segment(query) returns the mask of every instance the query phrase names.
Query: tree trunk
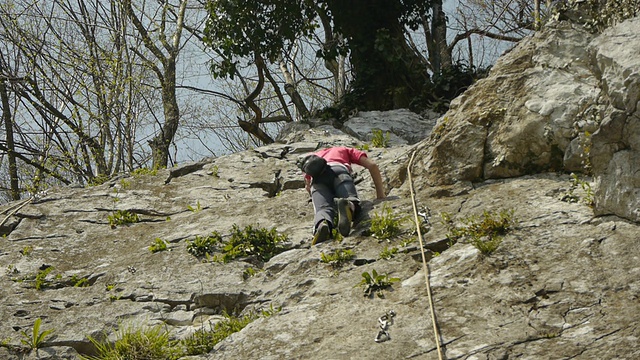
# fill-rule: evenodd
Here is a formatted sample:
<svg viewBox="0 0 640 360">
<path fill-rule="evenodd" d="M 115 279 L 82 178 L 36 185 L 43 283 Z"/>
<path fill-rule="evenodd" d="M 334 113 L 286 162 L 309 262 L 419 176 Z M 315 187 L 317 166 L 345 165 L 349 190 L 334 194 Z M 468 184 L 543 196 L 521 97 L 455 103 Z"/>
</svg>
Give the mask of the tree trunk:
<svg viewBox="0 0 640 360">
<path fill-rule="evenodd" d="M 429 53 L 430 62 L 432 63 L 434 73 L 439 73 L 444 69 L 450 68 L 452 65 L 452 59 L 450 50 L 447 44 L 447 31 L 446 16 L 443 10 L 442 4 L 442 0 L 433 0 L 431 7 L 433 15 L 431 25 L 431 31 L 433 43 L 432 45 L 433 52 Z"/>
<path fill-rule="evenodd" d="M 156 63 L 152 62 L 140 52 L 132 49 L 156 74 L 161 85 L 164 116 L 164 123 L 161 127 L 160 131 L 149 143 L 152 150 L 152 162 L 155 169 L 167 167 L 169 158 L 169 148 L 179 126 L 180 115 L 176 92 L 176 61 L 181 48 L 181 34 L 184 27 L 184 19 L 187 6 L 187 0 L 180 0 L 177 15 L 169 2 L 160 2 L 160 10 L 161 16 L 159 28 L 150 31 L 160 31 L 160 34 L 151 34 L 140 19 L 135 14 L 130 0 L 123 0 L 122 4 L 125 12 L 133 24 L 147 49 L 151 52 L 158 62 L 162 64 L 162 68 Z M 171 25 L 176 29 L 171 36 L 166 32 L 167 26 L 167 13 L 173 13 L 176 21 Z"/>
<path fill-rule="evenodd" d="M 5 128 L 6 144 L 9 166 L 10 188 L 10 195 L 12 200 L 19 200 L 20 196 L 19 183 L 17 171 L 17 165 L 15 151 L 15 147 L 13 135 L 13 124 L 8 93 L 4 79 L 0 79 L 0 95 L 2 107 L 2 117 Z"/>
<path fill-rule="evenodd" d="M 309 118 L 309 111 L 303 99 L 299 93 L 296 87 L 295 82 L 283 59 L 280 59 L 279 64 L 281 70 L 285 80 L 284 91 L 288 94 L 296 109 L 302 118 Z"/>
<path fill-rule="evenodd" d="M 541 7 L 540 0 L 535 0 L 534 3 L 534 29 L 536 30 L 540 30 L 541 23 L 540 14 L 540 9 Z"/>
<path fill-rule="evenodd" d="M 152 150 L 153 168 L 157 169 L 162 168 L 166 168 L 168 164 L 169 154 L 169 149 L 178 128 L 180 116 L 176 95 L 176 67 L 175 60 L 171 59 L 165 64 L 164 77 L 162 81 L 162 98 L 164 114 L 164 123 L 160 131 L 153 139 L 150 144 Z"/>
<path fill-rule="evenodd" d="M 386 110 L 397 108 L 408 107 L 412 95 L 419 95 L 429 78 L 426 67 L 418 55 L 406 43 L 402 26 L 399 21 L 400 14 L 398 1 L 380 0 L 329 0 L 328 5 L 334 19 L 336 31 L 341 33 L 349 43 L 351 60 L 354 74 L 353 92 L 359 110 Z"/>
</svg>

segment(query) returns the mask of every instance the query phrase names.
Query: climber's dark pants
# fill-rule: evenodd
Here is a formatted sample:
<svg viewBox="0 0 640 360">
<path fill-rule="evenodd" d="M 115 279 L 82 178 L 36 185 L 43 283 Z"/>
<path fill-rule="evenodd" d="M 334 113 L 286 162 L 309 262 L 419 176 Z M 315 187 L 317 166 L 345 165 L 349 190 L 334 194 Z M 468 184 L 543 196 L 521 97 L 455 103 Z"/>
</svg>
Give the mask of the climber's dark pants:
<svg viewBox="0 0 640 360">
<path fill-rule="evenodd" d="M 322 220 L 326 220 L 331 224 L 331 228 L 334 228 L 334 218 L 336 213 L 335 198 L 346 198 L 353 202 L 356 209 L 354 213 L 354 217 L 359 208 L 359 201 L 356 188 L 352 177 L 344 166 L 334 165 L 330 167 L 332 171 L 313 179 L 311 189 L 311 195 L 315 213 L 314 222 L 314 230 Z"/>
</svg>

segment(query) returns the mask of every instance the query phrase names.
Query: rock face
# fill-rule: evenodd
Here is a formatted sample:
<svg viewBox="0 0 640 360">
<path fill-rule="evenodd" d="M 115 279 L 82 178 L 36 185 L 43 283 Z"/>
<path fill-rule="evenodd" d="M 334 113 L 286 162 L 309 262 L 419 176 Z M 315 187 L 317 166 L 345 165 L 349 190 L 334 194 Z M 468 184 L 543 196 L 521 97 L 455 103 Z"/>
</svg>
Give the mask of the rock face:
<svg viewBox="0 0 640 360">
<path fill-rule="evenodd" d="M 640 219 L 638 155 L 640 84 L 639 80 L 640 58 L 634 54 L 640 53 L 640 18 L 633 18 L 596 36 L 571 23 L 559 22 L 523 41 L 497 62 L 489 77 L 480 81 L 453 102 L 450 111 L 441 118 L 422 148 L 425 153 L 417 176 L 432 185 L 452 184 L 459 181 L 506 178 L 545 171 L 592 171 L 596 179 L 595 200 L 597 214 L 613 213 L 635 221 Z"/>
<path fill-rule="evenodd" d="M 593 135 L 592 140 L 591 160 L 594 172 L 597 176 L 596 197 L 596 214 L 612 213 L 640 222 L 640 65 L 637 54 L 640 54 L 640 36 L 637 32 L 640 28 L 640 19 L 636 18 L 608 30 L 600 37 L 593 41 L 593 45 L 597 50 L 595 56 L 601 76 L 602 85 L 606 92 L 609 102 L 600 127 Z"/>
<path fill-rule="evenodd" d="M 637 57 L 616 55 L 623 51 L 615 42 L 625 42 L 624 49 L 638 53 L 628 42 L 638 27 L 637 19 L 611 30 L 607 41 L 561 23 L 522 43 L 502 59 L 490 76 L 463 95 L 430 133 L 427 119 L 400 111 L 359 115 L 379 118 L 393 134 L 393 147 L 367 151 L 380 166 L 389 198 L 374 202 L 374 185 L 365 169 L 354 167 L 364 213 L 348 238 L 310 247 L 313 210 L 295 162 L 299 155 L 330 145 L 362 146 L 371 134 L 350 122 L 344 132 L 327 125 L 309 129 L 298 124 L 278 137 L 279 143 L 147 175 L 125 176 L 96 187 L 51 189 L 31 202 L 18 202 L 2 206 L 1 288 L 0 359 L 73 359 L 96 351 L 89 338 L 116 340 L 120 329 L 159 325 L 177 340 L 219 322 L 223 313 L 245 314 L 263 309 L 282 308 L 280 312 L 256 320 L 216 345 L 210 353 L 188 357 L 192 359 L 438 359 L 438 343 L 446 359 L 639 359 L 640 283 L 640 226 L 633 215 L 637 208 L 638 170 Z M 235 226 L 274 229 L 287 236 L 282 253 L 263 261 L 252 255 L 225 263 L 190 254 L 189 243 L 217 232 L 227 242 Z M 512 212 L 515 223 L 493 254 L 484 255 L 466 238 L 449 242 L 451 229 L 443 219 L 450 218 L 457 227 L 485 213 Z M 402 236 L 381 241 L 370 234 L 368 221 L 388 213 L 402 221 Z M 365 297 L 360 282 L 374 271 L 400 280 L 376 296 Z M 54 330 L 37 351 L 25 353 L 16 350 L 40 317 L 42 330 Z M 547 171 L 584 168 L 579 158 L 589 140 L 594 182 L 584 176 L 583 188 L 567 173 Z M 412 178 L 417 208 L 431 222 L 423 227 L 426 268 L 416 235 L 409 174 Z M 351 250 L 355 257 L 340 266 L 326 263 L 320 259 L 339 250 Z M 396 314 L 387 329 L 389 338 L 379 343 L 380 317 L 392 311 Z M 139 216 L 137 223 L 110 226 L 110 219 L 125 212 Z M 149 251 L 159 241 L 168 245 L 166 251 Z M 398 130 L 414 126 L 421 130 L 410 133 Z M 426 139 L 417 143 L 414 134 L 423 133 Z M 410 175 L 406 169 L 415 151 Z"/>
</svg>

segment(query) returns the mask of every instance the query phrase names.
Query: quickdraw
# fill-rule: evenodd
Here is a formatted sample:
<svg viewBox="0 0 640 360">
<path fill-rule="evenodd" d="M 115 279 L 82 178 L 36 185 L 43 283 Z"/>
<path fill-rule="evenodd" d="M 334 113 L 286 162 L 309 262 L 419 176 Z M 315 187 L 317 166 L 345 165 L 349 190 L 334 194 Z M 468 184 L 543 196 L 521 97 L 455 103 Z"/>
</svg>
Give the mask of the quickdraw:
<svg viewBox="0 0 640 360">
<path fill-rule="evenodd" d="M 380 326 L 380 330 L 375 338 L 375 342 L 380 343 L 391 339 L 388 329 L 391 324 L 392 326 L 394 322 L 394 318 L 396 314 L 392 309 L 383 315 L 378 319 Z"/>
</svg>

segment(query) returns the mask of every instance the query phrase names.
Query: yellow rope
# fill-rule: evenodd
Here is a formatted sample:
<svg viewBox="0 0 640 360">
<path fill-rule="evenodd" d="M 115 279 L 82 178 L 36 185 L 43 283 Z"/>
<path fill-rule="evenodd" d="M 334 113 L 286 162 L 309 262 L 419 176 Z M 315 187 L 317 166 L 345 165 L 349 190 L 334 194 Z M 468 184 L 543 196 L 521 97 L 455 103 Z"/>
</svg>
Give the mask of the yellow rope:
<svg viewBox="0 0 640 360">
<path fill-rule="evenodd" d="M 429 272 L 423 244 L 423 242 L 418 215 L 411 173 L 411 168 L 415 154 L 418 150 L 414 150 L 410 159 L 407 169 L 408 178 L 414 214 L 414 218 L 416 226 L 422 256 L 423 268 L 427 290 L 435 339 L 439 360 L 443 360 L 442 351 L 440 345 L 440 337 L 436 321 L 429 279 Z"/>
</svg>

